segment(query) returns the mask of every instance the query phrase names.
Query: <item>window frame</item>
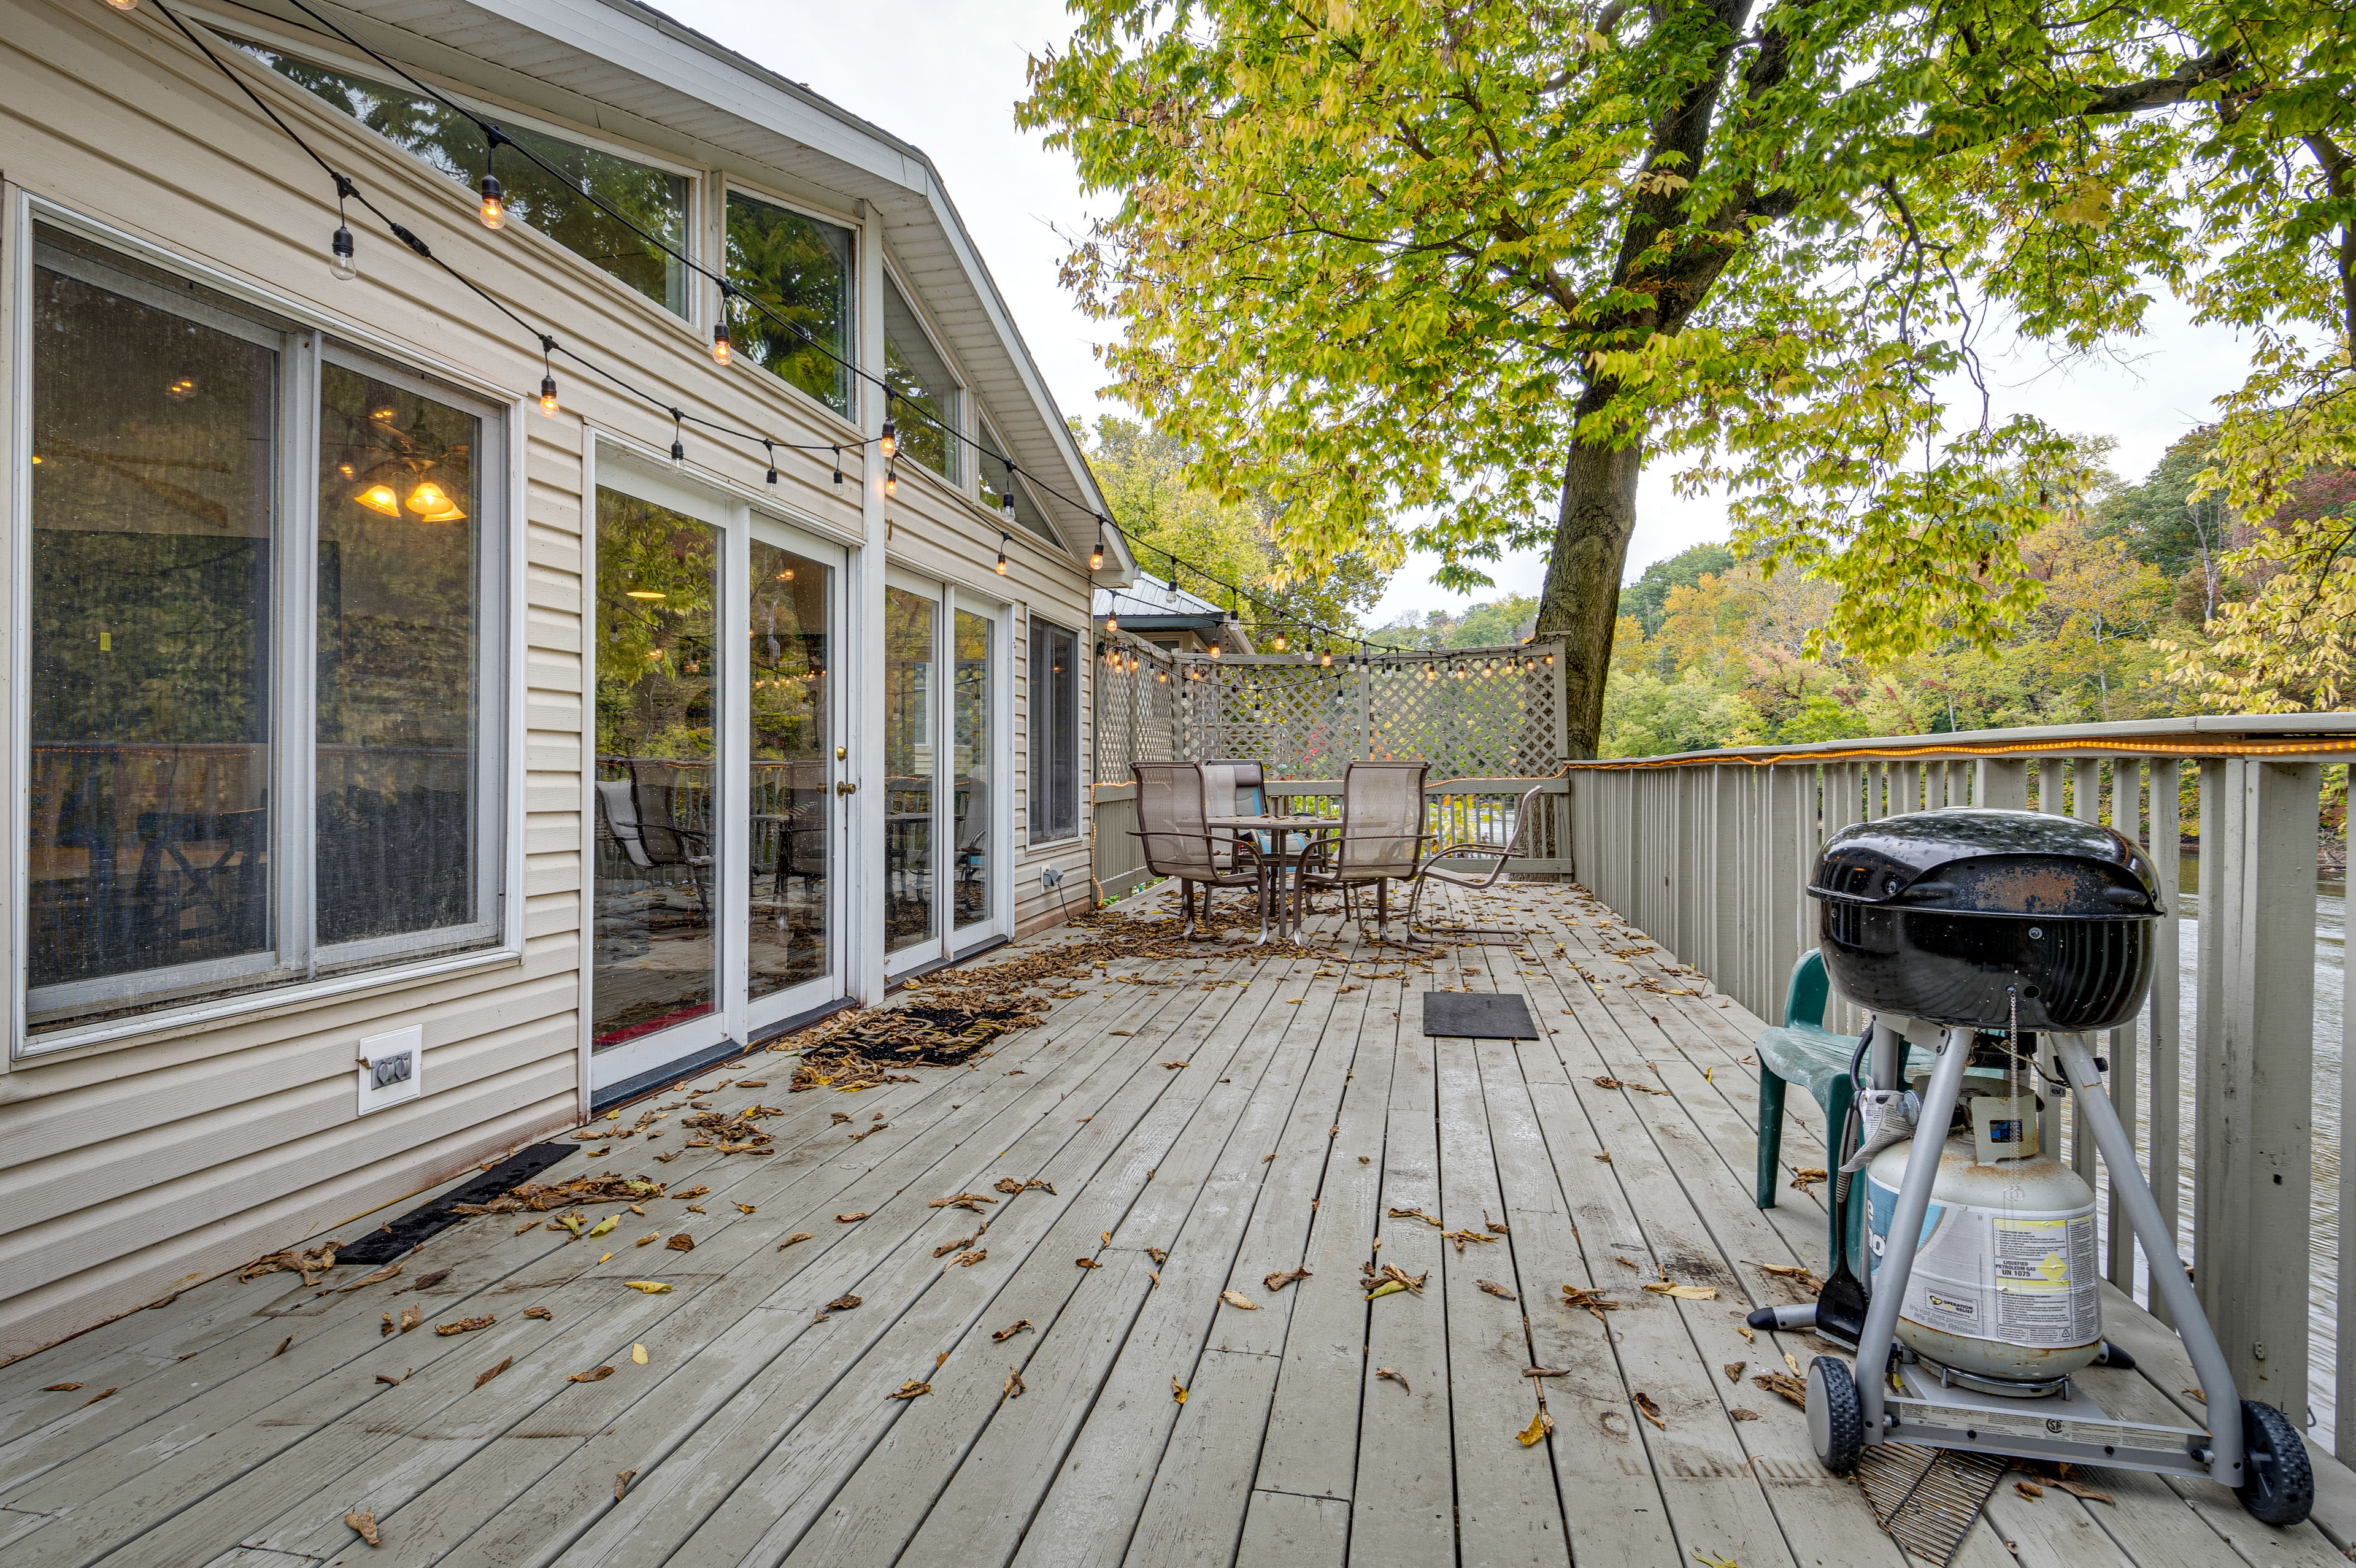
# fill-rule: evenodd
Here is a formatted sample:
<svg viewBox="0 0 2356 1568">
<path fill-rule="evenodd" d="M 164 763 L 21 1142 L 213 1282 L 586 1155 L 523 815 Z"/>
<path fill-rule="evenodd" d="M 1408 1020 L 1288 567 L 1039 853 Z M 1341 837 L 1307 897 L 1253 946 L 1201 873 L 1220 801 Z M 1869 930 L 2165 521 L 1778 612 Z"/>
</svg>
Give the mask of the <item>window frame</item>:
<svg viewBox="0 0 2356 1568">
<path fill-rule="evenodd" d="M 1087 828 L 1086 795 L 1082 788 L 1083 763 L 1087 749 L 1081 727 L 1089 645 L 1087 635 L 1033 609 L 1029 612 L 1024 656 L 1026 731 L 1026 848 L 1068 844 L 1084 839 Z M 1068 710 L 1074 741 L 1072 764 L 1073 824 L 1069 831 L 1056 832 L 1052 825 L 1040 827 L 1042 790 L 1046 764 L 1037 740 L 1043 708 L 1034 671 L 1039 659 L 1038 633 L 1042 627 L 1072 639 L 1071 696 Z"/>
<path fill-rule="evenodd" d="M 7 328 L 5 506 L 10 587 L 0 606 L 0 656 L 10 674 L 0 780 L 9 789 L 8 837 L 0 847 L 5 923 L 12 955 L 4 1021 L 9 1060 L 45 1059 L 191 1030 L 219 1019 L 289 1012 L 334 997 L 518 963 L 522 958 L 523 708 L 513 688 L 523 667 L 523 399 L 458 368 L 425 358 L 384 336 L 162 247 L 14 185 L 0 189 L 0 253 Z M 203 288 L 231 308 L 211 301 L 171 301 L 168 307 L 251 337 L 280 337 L 271 585 L 273 944 L 269 952 L 142 973 L 174 978 L 154 986 L 148 1009 L 34 1034 L 27 982 L 33 418 L 32 292 L 37 224 Z M 320 947 L 315 933 L 319 367 L 329 360 L 414 387 L 479 419 L 486 455 L 479 464 L 476 920 L 464 925 Z M 308 977 L 208 997 L 187 987 L 280 973 Z M 144 1006 L 117 982 L 67 982 L 42 989 L 53 997 L 64 987 L 116 984 L 125 1007 Z"/>
<path fill-rule="evenodd" d="M 953 429 L 944 446 L 955 464 L 965 470 L 961 477 L 941 473 L 910 456 L 910 465 L 965 497 L 979 499 L 981 464 L 980 454 L 968 449 L 974 433 L 977 400 L 969 380 L 945 346 L 916 291 L 911 287 L 887 252 L 882 259 L 884 288 L 894 291 L 948 377 L 955 403 Z M 884 299 L 876 301 L 888 362 L 890 329 Z M 874 394 L 884 400 L 887 418 L 894 397 L 902 396 L 879 387 Z M 888 384 L 888 367 L 882 374 Z"/>
<path fill-rule="evenodd" d="M 848 283 L 851 302 L 845 315 L 849 338 L 841 349 L 850 384 L 850 412 L 842 411 L 776 373 L 765 371 L 768 383 L 797 402 L 799 409 L 846 432 L 845 451 L 865 440 L 861 415 L 869 396 L 882 394 L 871 390 L 862 353 L 868 304 L 864 298 L 862 249 L 873 241 L 864 222 L 778 193 L 723 170 L 714 172 L 710 184 L 711 229 L 715 239 L 718 272 L 727 275 L 730 196 L 735 194 L 808 219 L 845 230 L 851 236 L 851 262 Z M 714 323 L 724 306 L 718 287 L 708 279 L 699 277 L 697 293 L 710 300 Z"/>
<path fill-rule="evenodd" d="M 391 73 L 364 55 L 344 52 L 325 40 L 282 32 L 259 13 L 232 20 L 201 7 L 183 12 L 213 35 L 212 43 L 233 51 L 241 64 L 255 68 L 274 88 L 310 108 L 325 111 L 392 154 L 442 179 L 442 171 L 359 121 L 338 113 L 327 102 L 247 55 L 241 41 L 250 41 L 323 69 L 355 76 L 389 93 L 412 94 L 416 90 L 380 79 Z M 402 66 L 462 107 L 504 126 L 528 131 L 683 178 L 688 186 L 679 248 L 691 263 L 701 264 L 701 240 L 711 202 L 712 172 L 584 128 L 493 101 L 408 61 Z M 699 333 L 708 330 L 705 280 L 691 268 L 683 282 L 684 311 L 675 311 L 528 222 L 513 219 L 515 228 L 534 236 L 622 294 L 639 301 L 661 318 Z M 473 194 L 460 186 L 459 201 L 471 207 Z"/>
</svg>

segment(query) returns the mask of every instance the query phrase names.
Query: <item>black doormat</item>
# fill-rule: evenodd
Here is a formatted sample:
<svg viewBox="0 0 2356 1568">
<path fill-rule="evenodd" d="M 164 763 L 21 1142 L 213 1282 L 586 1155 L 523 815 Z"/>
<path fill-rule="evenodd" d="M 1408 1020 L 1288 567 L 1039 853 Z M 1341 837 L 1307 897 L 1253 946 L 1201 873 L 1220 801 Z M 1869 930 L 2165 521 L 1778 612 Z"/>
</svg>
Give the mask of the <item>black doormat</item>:
<svg viewBox="0 0 2356 1568">
<path fill-rule="evenodd" d="M 1444 992 L 1423 993 L 1423 1033 L 1428 1036 L 1451 1038 L 1535 1040 L 1540 1038 L 1524 997 L 1516 994 L 1504 995 Z"/>
<path fill-rule="evenodd" d="M 451 1207 L 459 1203 L 484 1203 L 532 1179 L 575 1150 L 578 1144 L 549 1142 L 526 1148 L 459 1188 L 430 1200 L 400 1218 L 380 1225 L 337 1253 L 337 1263 L 380 1265 L 397 1260 L 422 1242 L 459 1221 Z"/>
</svg>

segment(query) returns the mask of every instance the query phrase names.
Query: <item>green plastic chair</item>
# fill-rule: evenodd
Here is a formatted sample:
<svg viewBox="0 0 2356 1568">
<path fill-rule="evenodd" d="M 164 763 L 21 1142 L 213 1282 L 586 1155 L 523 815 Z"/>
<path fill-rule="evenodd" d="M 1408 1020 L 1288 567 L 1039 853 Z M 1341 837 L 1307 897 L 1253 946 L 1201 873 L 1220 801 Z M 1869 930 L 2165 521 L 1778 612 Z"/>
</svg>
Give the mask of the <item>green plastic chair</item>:
<svg viewBox="0 0 2356 1568">
<path fill-rule="evenodd" d="M 1830 986 L 1820 953 L 1812 949 L 1794 962 L 1787 985 L 1783 1025 L 1762 1029 L 1755 1044 L 1760 1073 L 1757 1207 L 1775 1207 L 1786 1086 L 1794 1082 L 1805 1087 L 1824 1110 L 1836 1165 L 1840 1131 L 1846 1125 L 1856 1091 L 1850 1072 L 1857 1040 L 1826 1030 L 1822 1025 Z M 1852 1200 L 1846 1205 L 1851 1267 L 1858 1267 L 1865 1204 Z M 1828 1258 L 1840 1251 L 1828 1211 Z"/>
</svg>

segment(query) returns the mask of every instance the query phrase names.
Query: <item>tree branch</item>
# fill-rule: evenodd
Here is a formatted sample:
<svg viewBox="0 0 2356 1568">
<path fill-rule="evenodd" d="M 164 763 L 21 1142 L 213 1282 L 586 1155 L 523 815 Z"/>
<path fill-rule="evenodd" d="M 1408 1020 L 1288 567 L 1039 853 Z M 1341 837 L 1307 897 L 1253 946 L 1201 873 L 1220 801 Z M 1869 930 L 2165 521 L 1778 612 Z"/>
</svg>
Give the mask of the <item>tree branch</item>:
<svg viewBox="0 0 2356 1568">
<path fill-rule="evenodd" d="M 2231 77 L 2243 67 L 2243 52 L 2237 42 L 2183 62 L 2177 70 L 2165 77 L 2122 84 L 2104 91 L 2077 112 L 2083 117 L 2142 112 L 2182 102 L 2196 88 Z"/>
</svg>

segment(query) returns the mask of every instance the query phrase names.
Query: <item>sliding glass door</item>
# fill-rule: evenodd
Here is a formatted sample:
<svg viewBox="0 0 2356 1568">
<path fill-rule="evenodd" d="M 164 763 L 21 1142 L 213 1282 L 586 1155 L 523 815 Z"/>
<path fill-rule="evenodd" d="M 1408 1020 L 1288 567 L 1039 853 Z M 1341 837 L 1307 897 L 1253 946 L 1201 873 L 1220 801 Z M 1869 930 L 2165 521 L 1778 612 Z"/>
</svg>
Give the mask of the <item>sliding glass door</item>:
<svg viewBox="0 0 2356 1568">
<path fill-rule="evenodd" d="M 842 995 L 840 849 L 847 822 L 836 659 L 847 561 L 843 551 L 666 473 L 619 461 L 602 466 L 597 494 L 594 631 L 595 757 L 589 790 L 592 822 L 590 1015 L 593 1085 L 602 1090 L 682 1070 Z"/>
<path fill-rule="evenodd" d="M 971 593 L 894 572 L 886 591 L 884 711 L 885 760 L 884 931 L 887 973 L 903 973 L 963 952 L 1004 933 L 1000 848 L 1005 838 L 1001 712 L 1002 607 Z"/>
</svg>

